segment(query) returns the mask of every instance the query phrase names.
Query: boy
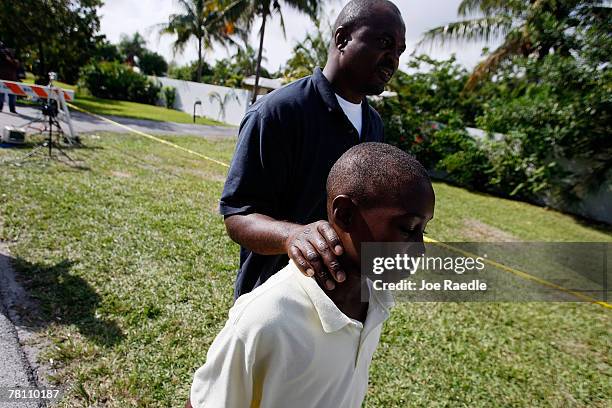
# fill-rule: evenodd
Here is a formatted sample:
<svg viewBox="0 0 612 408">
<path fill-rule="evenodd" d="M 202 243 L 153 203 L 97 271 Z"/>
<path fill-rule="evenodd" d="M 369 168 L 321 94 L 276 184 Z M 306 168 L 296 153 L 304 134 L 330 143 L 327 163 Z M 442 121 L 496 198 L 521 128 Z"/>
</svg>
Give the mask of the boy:
<svg viewBox="0 0 612 408">
<path fill-rule="evenodd" d="M 340 238 L 345 251 L 340 259 L 348 277 L 332 291 L 325 291 L 314 279 L 304 276 L 292 262 L 251 293 L 241 296 L 230 311 L 228 321 L 209 349 L 205 365 L 196 371 L 187 406 L 212 408 L 223 407 L 360 407 L 367 391 L 368 369 L 380 336 L 382 323 L 388 316 L 392 301 L 387 293 L 373 291 L 360 269 L 360 247 L 362 242 L 422 242 L 422 235 L 426 225 L 433 216 L 435 196 L 429 178 L 424 168 L 413 158 L 397 148 L 381 143 L 363 143 L 348 149 L 332 167 L 327 180 L 327 209 L 329 222 Z M 361 302 L 362 291 L 369 293 L 368 302 Z"/>
</svg>

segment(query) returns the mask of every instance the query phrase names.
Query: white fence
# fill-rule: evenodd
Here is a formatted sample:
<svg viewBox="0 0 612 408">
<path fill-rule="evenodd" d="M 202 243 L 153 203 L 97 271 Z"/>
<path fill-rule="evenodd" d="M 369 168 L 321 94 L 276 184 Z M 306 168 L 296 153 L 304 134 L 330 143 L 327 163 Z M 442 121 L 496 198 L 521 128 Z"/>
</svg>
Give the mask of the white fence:
<svg viewBox="0 0 612 408">
<path fill-rule="evenodd" d="M 239 125 L 249 105 L 250 92 L 246 90 L 180 80 L 163 77 L 152 78 L 165 86 L 176 88 L 176 100 L 174 106 L 175 109 L 180 110 L 192 115 L 195 102 L 199 100 L 201 105 L 196 106 L 196 116 L 204 116 L 233 125 Z"/>
</svg>

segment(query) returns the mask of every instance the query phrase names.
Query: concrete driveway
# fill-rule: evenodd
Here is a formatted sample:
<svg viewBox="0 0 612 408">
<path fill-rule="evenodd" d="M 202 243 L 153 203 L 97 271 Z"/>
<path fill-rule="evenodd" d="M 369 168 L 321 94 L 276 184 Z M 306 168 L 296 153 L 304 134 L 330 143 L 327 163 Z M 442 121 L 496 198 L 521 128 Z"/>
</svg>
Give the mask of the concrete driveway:
<svg viewBox="0 0 612 408">
<path fill-rule="evenodd" d="M 171 122 L 161 122 L 148 120 L 127 118 L 114 116 L 104 116 L 109 119 L 142 132 L 159 135 L 161 134 L 172 135 L 188 135 L 206 137 L 232 137 L 237 135 L 238 130 L 236 127 L 214 126 L 186 124 Z M 73 110 L 70 111 L 74 130 L 78 133 L 109 132 L 127 132 L 122 128 L 90 115 Z M 18 114 L 9 113 L 6 102 L 4 111 L 0 112 L 0 129 L 9 126 L 21 127 L 36 119 L 42 119 L 42 115 L 39 108 L 21 106 L 17 106 L 17 110 Z M 67 131 L 67 126 L 62 124 L 63 131 Z"/>
</svg>

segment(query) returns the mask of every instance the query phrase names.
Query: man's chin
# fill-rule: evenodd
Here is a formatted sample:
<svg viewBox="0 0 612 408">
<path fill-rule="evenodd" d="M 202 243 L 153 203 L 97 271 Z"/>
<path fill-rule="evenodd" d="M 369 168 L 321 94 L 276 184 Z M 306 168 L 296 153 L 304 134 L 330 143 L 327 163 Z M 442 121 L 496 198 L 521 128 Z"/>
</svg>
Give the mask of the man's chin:
<svg viewBox="0 0 612 408">
<path fill-rule="evenodd" d="M 375 83 L 373 84 L 369 84 L 365 89 L 365 94 L 371 96 L 373 96 L 380 95 L 384 90 L 386 83 Z"/>
</svg>

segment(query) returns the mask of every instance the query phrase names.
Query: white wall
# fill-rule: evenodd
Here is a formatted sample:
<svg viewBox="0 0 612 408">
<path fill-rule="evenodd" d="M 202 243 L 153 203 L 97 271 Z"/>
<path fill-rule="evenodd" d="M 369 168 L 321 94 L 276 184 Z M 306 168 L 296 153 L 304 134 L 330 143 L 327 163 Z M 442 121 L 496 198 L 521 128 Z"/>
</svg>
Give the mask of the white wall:
<svg viewBox="0 0 612 408">
<path fill-rule="evenodd" d="M 231 88 L 194 82 L 174 79 L 163 77 L 156 77 L 152 79 L 159 81 L 163 86 L 170 86 L 176 88 L 176 99 L 174 108 L 185 112 L 192 115 L 193 111 L 194 102 L 199 99 L 203 104 L 196 107 L 196 116 L 203 116 L 222 121 L 232 125 L 239 125 L 247 109 L 249 100 L 250 92 L 243 89 Z M 222 117 L 220 106 L 218 99 L 212 99 L 210 95 L 216 92 L 223 99 L 227 101 L 225 104 L 225 118 Z"/>
</svg>

